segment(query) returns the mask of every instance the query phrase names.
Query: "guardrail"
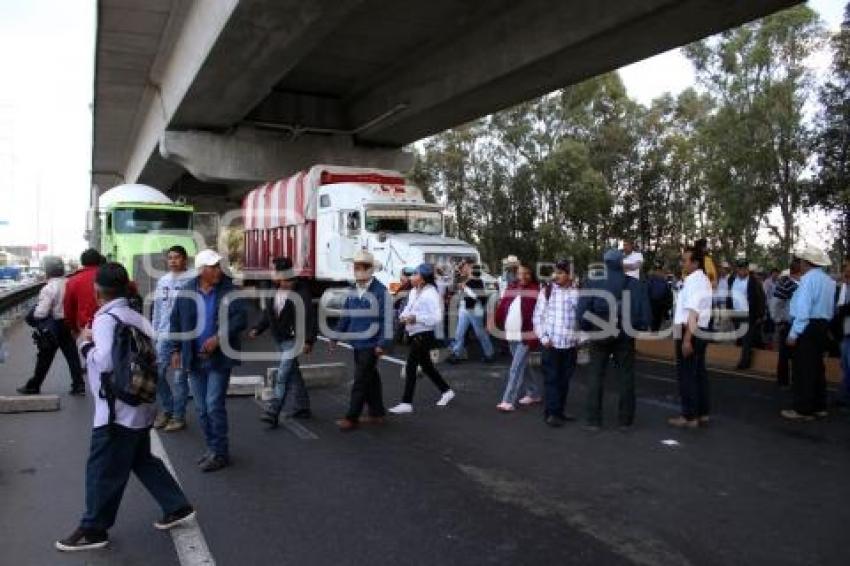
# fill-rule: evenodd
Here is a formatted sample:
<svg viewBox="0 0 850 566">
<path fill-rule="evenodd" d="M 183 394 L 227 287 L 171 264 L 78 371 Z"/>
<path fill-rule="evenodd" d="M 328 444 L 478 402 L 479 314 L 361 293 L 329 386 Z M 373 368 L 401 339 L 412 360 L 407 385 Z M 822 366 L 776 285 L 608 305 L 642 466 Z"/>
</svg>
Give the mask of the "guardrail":
<svg viewBox="0 0 850 566">
<path fill-rule="evenodd" d="M 22 317 L 31 306 L 45 282 L 43 281 L 10 290 L 0 295 L 0 363 L 5 362 L 8 353 L 4 343 L 4 336 L 6 328 L 16 320 Z"/>
</svg>

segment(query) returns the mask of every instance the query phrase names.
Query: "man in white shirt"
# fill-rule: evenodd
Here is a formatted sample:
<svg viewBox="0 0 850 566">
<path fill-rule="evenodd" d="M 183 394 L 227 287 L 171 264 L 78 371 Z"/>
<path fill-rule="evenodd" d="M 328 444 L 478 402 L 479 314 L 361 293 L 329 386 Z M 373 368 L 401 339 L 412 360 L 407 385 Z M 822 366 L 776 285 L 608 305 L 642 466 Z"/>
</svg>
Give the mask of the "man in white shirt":
<svg viewBox="0 0 850 566">
<path fill-rule="evenodd" d="M 643 261 L 643 256 L 641 252 L 636 250 L 634 245 L 634 241 L 630 239 L 623 240 L 623 268 L 626 275 L 633 278 L 638 279 L 640 278 L 640 271 Z"/>
<path fill-rule="evenodd" d="M 85 395 L 85 384 L 83 380 L 81 364 L 69 327 L 65 324 L 63 303 L 66 280 L 64 276 L 64 265 L 59 258 L 52 258 L 45 261 L 44 269 L 49 281 L 40 290 L 37 303 L 28 321 L 44 339 L 37 342 L 38 348 L 36 364 L 32 378 L 16 390 L 23 395 L 31 395 L 38 394 L 52 364 L 57 350 L 61 350 L 67 362 L 72 382 L 71 395 Z"/>
<path fill-rule="evenodd" d="M 71 535 L 54 544 L 59 551 L 89 550 L 103 548 L 109 544 L 108 531 L 114 524 L 131 471 L 162 508 L 163 518 L 153 524 L 157 529 L 166 530 L 192 520 L 196 514 L 178 484 L 160 459 L 150 453 L 150 431 L 156 411 L 154 404 L 144 403 L 133 406 L 116 399 L 111 402 L 100 396 L 103 378 L 115 371 L 112 348 L 118 320 L 151 338 L 154 334 L 151 324 L 126 304 L 129 280 L 126 270 L 118 263 L 108 263 L 98 268 L 95 280 L 98 308 L 91 329 L 83 329 L 80 338 L 80 351 L 87 361 L 88 383 L 94 402 L 94 417 L 90 452 L 86 468 L 86 508 L 78 527 Z"/>
<path fill-rule="evenodd" d="M 683 286 L 677 297 L 674 312 L 674 329 L 677 370 L 680 389 L 682 415 L 668 419 L 669 425 L 685 428 L 696 428 L 709 423 L 709 399 L 708 382 L 705 360 L 706 340 L 699 336 L 700 330 L 705 330 L 709 328 L 711 314 L 712 294 L 711 284 L 703 269 L 703 257 L 695 247 L 685 248 L 682 257 L 682 268 L 685 278 Z"/>
</svg>

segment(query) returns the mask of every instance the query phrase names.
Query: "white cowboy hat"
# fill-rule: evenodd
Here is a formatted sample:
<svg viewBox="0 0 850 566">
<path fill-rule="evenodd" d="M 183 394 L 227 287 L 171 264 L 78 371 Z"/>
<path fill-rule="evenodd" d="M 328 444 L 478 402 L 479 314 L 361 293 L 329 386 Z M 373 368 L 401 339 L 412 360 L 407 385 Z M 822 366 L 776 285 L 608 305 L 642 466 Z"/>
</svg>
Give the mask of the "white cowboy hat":
<svg viewBox="0 0 850 566">
<path fill-rule="evenodd" d="M 206 249 L 199 252 L 195 257 L 194 263 L 197 268 L 216 265 L 220 263 L 222 259 L 222 256 L 212 249 Z"/>
<path fill-rule="evenodd" d="M 506 258 L 502 259 L 502 264 L 504 267 L 515 266 L 519 265 L 519 260 L 517 256 L 513 255 L 508 255 Z"/>
<path fill-rule="evenodd" d="M 831 265 L 831 261 L 825 252 L 819 248 L 808 244 L 801 246 L 794 250 L 793 255 L 814 265 L 825 267 Z"/>
<path fill-rule="evenodd" d="M 376 265 L 375 264 L 374 256 L 369 251 L 360 249 L 354 255 L 353 259 L 353 263 L 367 264 L 372 266 Z"/>
</svg>

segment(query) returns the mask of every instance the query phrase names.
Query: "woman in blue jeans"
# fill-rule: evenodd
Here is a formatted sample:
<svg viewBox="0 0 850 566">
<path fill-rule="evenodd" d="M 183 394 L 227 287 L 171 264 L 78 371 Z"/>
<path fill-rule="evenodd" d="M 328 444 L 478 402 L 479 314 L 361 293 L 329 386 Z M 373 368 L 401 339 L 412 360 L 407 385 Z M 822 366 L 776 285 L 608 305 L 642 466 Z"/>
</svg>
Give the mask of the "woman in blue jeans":
<svg viewBox="0 0 850 566">
<path fill-rule="evenodd" d="M 534 311 L 539 291 L 539 285 L 529 264 L 521 262 L 517 274 L 517 280 L 509 284 L 500 302 L 496 312 L 496 326 L 505 332 L 505 337 L 508 342 L 512 356 L 512 361 L 501 403 L 496 406 L 498 410 L 504 412 L 513 412 L 518 402 L 522 407 L 542 403 L 542 397 L 536 372 L 531 373 L 531 379 L 527 379 L 528 360 L 531 352 L 539 348 L 539 342 L 534 332 L 533 321 Z M 517 400 L 524 390 L 525 396 Z"/>
</svg>

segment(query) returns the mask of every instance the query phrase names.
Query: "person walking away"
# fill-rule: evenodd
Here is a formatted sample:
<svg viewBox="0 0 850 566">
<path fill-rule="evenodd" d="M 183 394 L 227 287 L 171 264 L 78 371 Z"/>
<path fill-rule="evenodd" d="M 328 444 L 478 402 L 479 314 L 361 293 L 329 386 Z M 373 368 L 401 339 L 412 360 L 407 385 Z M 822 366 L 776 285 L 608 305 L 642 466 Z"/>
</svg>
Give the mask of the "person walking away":
<svg viewBox="0 0 850 566">
<path fill-rule="evenodd" d="M 274 428 L 278 427 L 280 414 L 290 393 L 294 396 L 295 405 L 291 418 L 306 419 L 311 417 L 310 400 L 299 364 L 297 347 L 307 356 L 311 353 L 317 334 L 311 294 L 307 283 L 299 280 L 295 276 L 291 259 L 285 257 L 275 258 L 273 280 L 277 287 L 273 297 L 267 297 L 264 301 L 264 308 L 260 322 L 250 330 L 248 335 L 252 340 L 270 328 L 276 344 L 281 355 L 274 386 L 274 397 L 265 408 L 260 419 Z"/>
<path fill-rule="evenodd" d="M 759 326 L 764 316 L 765 306 L 765 300 L 763 288 L 749 268 L 749 260 L 740 258 L 736 263 L 737 268 L 735 273 L 729 276 L 728 283 L 730 291 L 730 295 L 727 300 L 727 308 L 735 311 L 734 322 L 736 334 L 740 334 L 738 341 L 741 348 L 741 353 L 737 369 L 742 370 L 748 369 L 751 365 L 753 345 L 759 335 Z"/>
<path fill-rule="evenodd" d="M 534 331 L 540 342 L 542 349 L 542 363 L 544 370 L 545 401 L 544 420 L 547 425 L 554 427 L 563 426 L 569 419 L 566 412 L 566 406 L 570 382 L 576 367 L 579 330 L 576 314 L 579 298 L 572 276 L 572 264 L 567 260 L 559 260 L 555 265 L 552 281 L 540 290 L 535 306 L 533 320 Z"/>
<path fill-rule="evenodd" d="M 624 263 L 622 252 L 612 249 L 603 254 L 604 273 L 600 276 L 588 279 L 588 288 L 594 292 L 581 294 L 577 315 L 581 328 L 590 333 L 590 367 L 584 429 L 590 431 L 601 430 L 603 418 L 604 381 L 609 361 L 613 357 L 617 373 L 619 394 L 618 415 L 618 427 L 625 432 L 634 424 L 636 403 L 634 366 L 635 350 L 635 332 L 649 329 L 651 315 L 648 294 L 645 282 L 625 274 L 622 267 Z M 591 313 L 605 322 L 603 328 L 596 327 L 588 320 L 587 313 Z"/>
<path fill-rule="evenodd" d="M 661 262 L 656 262 L 647 279 L 647 286 L 648 290 L 652 316 L 651 330 L 655 333 L 659 331 L 663 323 L 668 317 L 670 309 L 672 305 L 673 294 L 662 270 L 662 266 Z"/>
<path fill-rule="evenodd" d="M 777 329 L 777 348 L 778 352 L 776 373 L 777 385 L 781 388 L 789 388 L 791 381 L 791 350 L 787 344 L 787 338 L 791 327 L 790 314 L 790 301 L 798 286 L 798 281 L 800 277 L 800 260 L 795 258 L 791 261 L 790 268 L 782 272 L 774 289 L 773 295 L 769 301 L 769 308 Z"/>
<path fill-rule="evenodd" d="M 175 245 L 168 249 L 166 257 L 168 272 L 159 279 L 155 288 L 152 321 L 153 327 L 156 333 L 156 347 L 159 376 L 157 393 L 160 410 L 154 423 L 154 429 L 163 429 L 167 432 L 174 432 L 186 429 L 186 409 L 189 391 L 188 378 L 184 369 L 171 370 L 171 355 L 168 349 L 168 336 L 170 328 L 170 318 L 176 297 L 181 287 L 187 279 L 188 254 L 183 246 Z M 170 386 L 168 376 L 172 373 L 174 388 Z"/>
<path fill-rule="evenodd" d="M 391 344 L 392 328 L 391 313 L 386 312 L 391 306 L 391 299 L 386 287 L 373 276 L 375 263 L 372 254 L 364 249 L 355 253 L 353 260 L 355 284 L 348 290 L 342 312 L 335 329 L 335 336 L 330 343 L 331 349 L 335 347 L 339 338 L 348 339 L 347 334 L 351 336 L 349 342 L 352 347 L 354 362 L 354 376 L 347 415 L 335 422 L 341 431 L 351 431 L 357 429 L 361 423 L 383 424 L 386 410 L 383 403 L 382 386 L 377 364 Z M 361 417 L 364 406 L 368 406 L 369 416 Z"/>
<path fill-rule="evenodd" d="M 18 388 L 17 392 L 23 395 L 34 395 L 38 394 L 55 357 L 57 350 L 61 350 L 68 366 L 71 379 L 70 395 L 85 396 L 85 383 L 82 376 L 81 362 L 70 328 L 66 325 L 63 306 L 66 283 L 64 276 L 64 265 L 59 258 L 52 258 L 45 261 L 44 269 L 47 281 L 40 291 L 37 302 L 32 313 L 33 320 L 43 331 L 47 339 L 39 341 L 36 362 L 33 375 L 24 385 Z"/>
<path fill-rule="evenodd" d="M 508 342 L 512 358 L 501 402 L 497 406 L 498 410 L 504 412 L 514 412 L 517 402 L 524 407 L 540 403 L 542 398 L 537 372 L 528 368 L 528 363 L 531 352 L 539 348 L 540 343 L 534 332 L 534 312 L 540 288 L 531 265 L 521 261 L 517 273 L 517 280 L 510 284 L 505 291 L 496 310 L 495 321 L 498 328 L 504 331 L 505 338 Z"/>
<path fill-rule="evenodd" d="M 682 254 L 682 268 L 685 275 L 684 285 L 676 301 L 674 316 L 674 333 L 677 375 L 681 401 L 681 415 L 668 419 L 669 425 L 681 428 L 697 428 L 710 422 L 710 403 L 708 378 L 705 365 L 706 341 L 700 334 L 709 331 L 713 294 L 710 279 L 704 274 L 702 249 L 695 247 L 688 247 Z"/>
<path fill-rule="evenodd" d="M 128 306 L 126 298 L 129 280 L 126 270 L 118 263 L 108 263 L 96 269 L 97 302 L 100 306 L 93 318 L 92 328 L 81 329 L 80 351 L 87 361 L 88 383 L 94 402 L 94 419 L 86 473 L 85 511 L 78 527 L 68 536 L 54 543 L 58 550 L 68 552 L 103 548 L 109 544 L 108 532 L 115 522 L 126 485 L 132 472 L 161 507 L 164 516 L 153 524 L 158 530 L 167 530 L 193 520 L 195 512 L 178 484 L 161 460 L 151 454 L 150 431 L 156 412 L 154 403 L 141 402 L 136 405 L 128 404 L 114 397 L 121 372 L 132 372 L 130 359 L 120 355 L 128 350 L 118 348 L 118 332 L 137 333 L 152 341 L 155 332 L 147 320 Z M 155 372 L 154 355 L 151 351 L 151 371 Z"/>
<path fill-rule="evenodd" d="M 98 267 L 105 263 L 105 259 L 97 250 L 90 248 L 81 253 L 80 260 L 81 268 L 69 277 L 67 281 L 63 298 L 63 311 L 65 322 L 68 326 L 75 340 L 82 329 L 89 326 L 98 307 L 94 287 L 94 281 Z"/>
<path fill-rule="evenodd" d="M 826 416 L 826 385 L 824 361 L 823 357 L 829 343 L 828 328 L 834 313 L 835 283 L 823 270 L 832 263 L 827 255 L 817 247 L 806 246 L 794 252 L 794 257 L 800 258 L 801 276 L 799 285 L 791 299 L 790 308 L 791 328 L 786 342 L 793 350 L 792 378 L 793 408 L 781 411 L 781 416 L 787 419 L 808 421 Z"/>
<path fill-rule="evenodd" d="M 203 431 L 207 449 L 197 462 L 201 471 L 210 472 L 221 470 L 230 464 L 226 396 L 232 369 L 241 362 L 222 351 L 221 344 L 225 339 L 231 350 L 241 350 L 240 333 L 246 328 L 246 315 L 243 300 L 233 300 L 231 296 L 237 290 L 230 278 L 222 273 L 221 256 L 213 250 L 205 249 L 197 254 L 195 260 L 197 275 L 186 282 L 172 309 L 170 324 L 171 334 L 192 333 L 195 337 L 180 341 L 170 339 L 168 348 L 171 353 L 172 368 L 187 370 L 199 423 Z M 225 320 L 219 320 L 220 312 L 224 312 Z"/>
<path fill-rule="evenodd" d="M 638 279 L 640 278 L 640 272 L 643 262 L 643 256 L 641 252 L 636 249 L 633 239 L 629 238 L 624 240 L 622 244 L 623 252 L 623 269 L 626 275 L 633 278 Z"/>
<path fill-rule="evenodd" d="M 832 333 L 835 338 L 840 341 L 840 355 L 842 374 L 842 378 L 835 404 L 840 407 L 850 407 L 850 260 L 845 260 L 842 273 L 842 282 L 837 291 Z"/>
<path fill-rule="evenodd" d="M 458 311 L 458 319 L 450 356 L 447 360 L 451 365 L 459 362 L 464 351 L 466 334 L 471 325 L 481 348 L 484 363 L 493 363 L 495 353 L 493 345 L 485 326 L 485 307 L 487 298 L 479 269 L 476 274 L 474 259 L 467 258 L 461 263 L 460 270 L 461 281 L 459 285 L 459 291 L 461 295 Z"/>
<path fill-rule="evenodd" d="M 421 367 L 424 374 L 434 383 L 441 395 L 436 404 L 440 407 L 446 407 L 456 395 L 435 367 L 431 358 L 431 352 L 435 343 L 434 330 L 438 324 L 442 324 L 442 304 L 435 284 L 433 267 L 426 262 L 418 266 L 412 278 L 412 288 L 407 305 L 400 316 L 400 321 L 405 324 L 405 329 L 409 337 L 410 348 L 405 367 L 405 384 L 401 403 L 388 410 L 395 415 L 413 413 L 413 401 L 417 378 L 417 370 Z"/>
</svg>

